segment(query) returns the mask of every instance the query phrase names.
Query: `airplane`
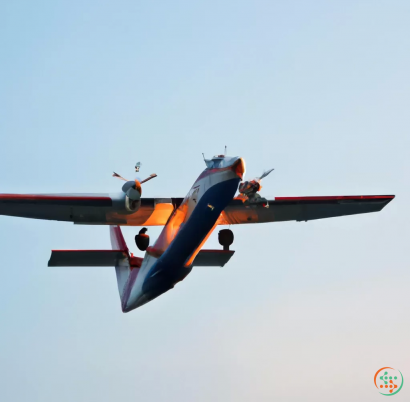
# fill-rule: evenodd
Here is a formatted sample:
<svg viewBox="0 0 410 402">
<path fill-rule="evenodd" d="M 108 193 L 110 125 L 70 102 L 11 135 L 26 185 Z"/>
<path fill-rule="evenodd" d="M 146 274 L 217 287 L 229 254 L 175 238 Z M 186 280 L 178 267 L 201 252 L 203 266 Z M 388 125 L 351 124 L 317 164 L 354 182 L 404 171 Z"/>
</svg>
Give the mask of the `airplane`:
<svg viewBox="0 0 410 402">
<path fill-rule="evenodd" d="M 71 222 L 84 225 L 109 225 L 112 250 L 53 250 L 48 265 L 52 267 L 73 266 L 115 266 L 122 311 L 128 312 L 141 306 L 170 290 L 197 266 L 224 266 L 234 254 L 230 247 L 234 239 L 233 232 L 229 229 L 219 230 L 218 239 L 223 249 L 203 250 L 203 245 L 218 225 L 230 225 L 290 221 L 304 221 L 381 211 L 395 196 L 394 195 L 279 197 L 269 200 L 260 195 L 261 182 L 273 169 L 253 180 L 244 181 L 245 163 L 243 157 L 230 157 L 223 154 L 205 160 L 206 167 L 194 183 L 185 198 L 143 198 L 141 185 L 157 176 L 153 174 L 144 180 L 127 180 L 115 172 L 113 176 L 125 181 L 120 194 L 0 194 L 0 215 Z M 119 226 L 143 226 L 135 238 L 136 246 L 145 253 L 143 259 L 130 253 Z M 150 241 L 147 232 L 149 226 L 164 226 L 153 247 L 149 245 Z M 136 173 L 142 164 L 136 164 Z"/>
</svg>

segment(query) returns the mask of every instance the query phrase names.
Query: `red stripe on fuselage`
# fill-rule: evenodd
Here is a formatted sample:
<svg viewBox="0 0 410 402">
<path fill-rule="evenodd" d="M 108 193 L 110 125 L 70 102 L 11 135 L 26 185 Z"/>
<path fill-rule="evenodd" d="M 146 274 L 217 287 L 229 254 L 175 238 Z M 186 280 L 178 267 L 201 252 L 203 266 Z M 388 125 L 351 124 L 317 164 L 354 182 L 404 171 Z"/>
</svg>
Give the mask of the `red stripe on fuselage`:
<svg viewBox="0 0 410 402">
<path fill-rule="evenodd" d="M 206 177 L 214 173 L 226 171 L 232 170 L 232 166 L 227 166 L 229 167 L 222 168 L 218 168 L 208 169 L 204 170 L 201 174 L 197 179 L 194 184 L 205 177 Z"/>
</svg>

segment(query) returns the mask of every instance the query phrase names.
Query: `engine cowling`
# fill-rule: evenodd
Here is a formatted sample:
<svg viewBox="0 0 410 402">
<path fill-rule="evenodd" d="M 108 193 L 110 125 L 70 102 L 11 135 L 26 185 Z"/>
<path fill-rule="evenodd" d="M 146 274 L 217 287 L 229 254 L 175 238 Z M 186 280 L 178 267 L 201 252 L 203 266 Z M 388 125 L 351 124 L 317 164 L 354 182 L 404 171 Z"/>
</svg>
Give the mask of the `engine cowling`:
<svg viewBox="0 0 410 402">
<path fill-rule="evenodd" d="M 240 183 L 239 188 L 239 193 L 243 194 L 250 198 L 254 197 L 256 194 L 261 188 L 261 187 L 260 183 L 256 180 L 251 180 L 253 181 L 247 181 Z"/>
<path fill-rule="evenodd" d="M 250 201 L 255 201 L 262 197 L 258 194 L 257 194 L 262 188 L 261 182 L 263 178 L 269 175 L 274 169 L 270 169 L 268 170 L 263 172 L 261 176 L 250 181 L 247 181 L 240 183 L 239 188 L 239 192 L 246 200 L 246 196 Z"/>
<path fill-rule="evenodd" d="M 125 202 L 125 206 L 128 212 L 136 212 L 139 208 L 141 204 L 141 200 L 140 202 L 142 191 L 140 181 L 136 180 L 134 181 L 128 181 L 123 185 L 122 190 L 126 195 Z"/>
<path fill-rule="evenodd" d="M 137 212 L 141 205 L 141 200 L 133 200 L 126 196 L 125 199 L 125 207 L 128 212 Z"/>
</svg>

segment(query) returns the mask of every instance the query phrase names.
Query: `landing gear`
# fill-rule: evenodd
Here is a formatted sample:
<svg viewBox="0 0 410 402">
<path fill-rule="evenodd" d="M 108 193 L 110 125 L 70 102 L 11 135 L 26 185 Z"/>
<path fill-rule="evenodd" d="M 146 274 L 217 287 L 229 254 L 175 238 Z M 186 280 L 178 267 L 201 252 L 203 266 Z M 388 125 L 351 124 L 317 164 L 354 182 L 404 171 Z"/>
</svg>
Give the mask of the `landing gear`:
<svg viewBox="0 0 410 402">
<path fill-rule="evenodd" d="M 146 233 L 148 229 L 144 227 L 140 230 L 138 235 L 135 236 L 135 242 L 139 250 L 144 251 L 148 248 L 150 239 L 149 240 L 149 235 L 146 234 Z"/>
<path fill-rule="evenodd" d="M 234 235 L 232 231 L 228 229 L 222 229 L 224 230 L 220 230 L 218 236 L 219 243 L 222 245 L 224 250 L 227 251 L 229 250 L 229 246 L 232 245 L 232 244 L 234 240 Z"/>
</svg>

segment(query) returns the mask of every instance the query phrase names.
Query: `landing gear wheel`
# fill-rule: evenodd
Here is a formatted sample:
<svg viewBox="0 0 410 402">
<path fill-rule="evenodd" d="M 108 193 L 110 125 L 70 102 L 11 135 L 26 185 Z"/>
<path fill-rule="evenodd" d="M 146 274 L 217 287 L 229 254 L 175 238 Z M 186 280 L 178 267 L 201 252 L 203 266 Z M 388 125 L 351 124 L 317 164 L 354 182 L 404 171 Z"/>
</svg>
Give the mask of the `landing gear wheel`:
<svg viewBox="0 0 410 402">
<path fill-rule="evenodd" d="M 224 250 L 229 250 L 229 246 L 232 245 L 232 244 L 234 240 L 234 235 L 232 231 L 228 229 L 222 229 L 224 230 L 220 230 L 218 236 L 219 243 L 222 245 Z"/>
<path fill-rule="evenodd" d="M 148 248 L 150 239 L 146 232 L 148 229 L 144 227 L 140 230 L 138 235 L 135 236 L 135 242 L 139 250 L 144 251 Z"/>
</svg>

